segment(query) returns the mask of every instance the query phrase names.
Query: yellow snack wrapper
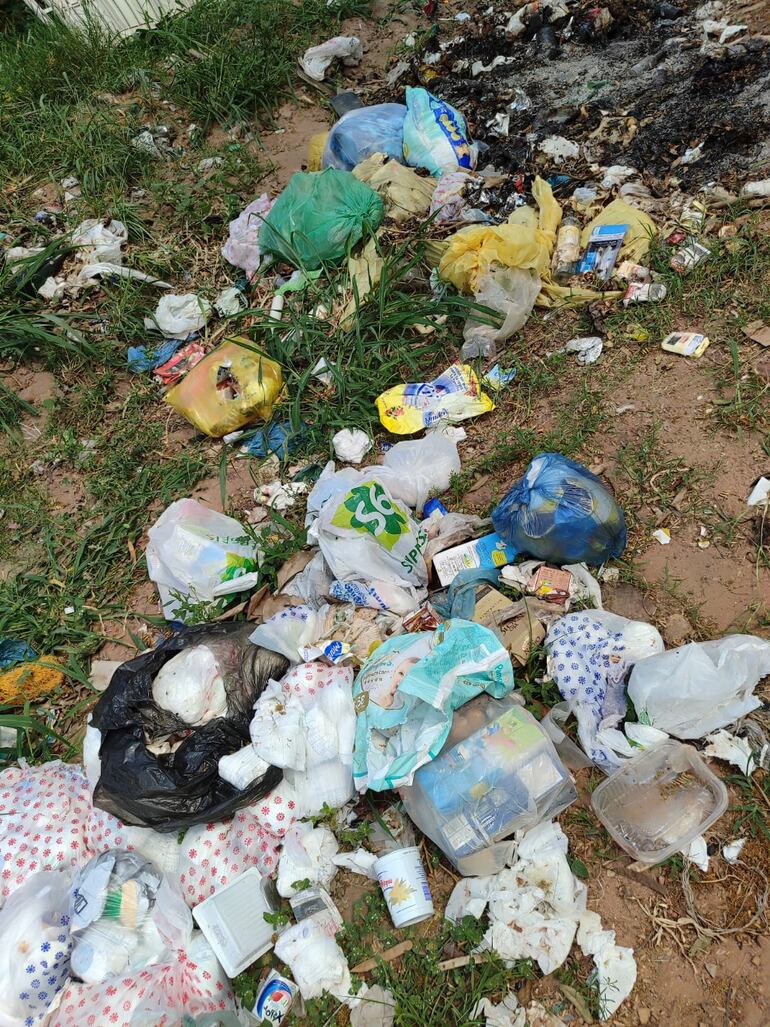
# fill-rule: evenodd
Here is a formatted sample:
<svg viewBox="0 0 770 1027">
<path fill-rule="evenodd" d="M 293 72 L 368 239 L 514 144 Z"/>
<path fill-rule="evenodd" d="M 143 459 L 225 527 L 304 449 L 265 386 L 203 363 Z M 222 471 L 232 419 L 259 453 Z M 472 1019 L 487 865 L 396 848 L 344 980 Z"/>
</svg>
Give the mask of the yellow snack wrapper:
<svg viewBox="0 0 770 1027">
<path fill-rule="evenodd" d="M 244 337 L 235 337 L 223 343 L 195 366 L 180 383 L 170 390 L 164 397 L 166 402 L 202 432 L 211 437 L 220 437 L 259 419 L 268 420 L 283 388 L 282 372 L 279 365 L 261 352 L 245 348 L 241 343 L 254 347 L 254 343 Z"/>
<path fill-rule="evenodd" d="M 433 426 L 442 421 L 454 423 L 489 412 L 496 407 L 492 399 L 482 391 L 478 378 L 472 367 L 458 363 L 451 366 L 432 382 L 403 384 L 392 388 L 377 397 L 376 403 L 381 423 L 392 433 L 401 435 L 412 434 Z"/>
</svg>

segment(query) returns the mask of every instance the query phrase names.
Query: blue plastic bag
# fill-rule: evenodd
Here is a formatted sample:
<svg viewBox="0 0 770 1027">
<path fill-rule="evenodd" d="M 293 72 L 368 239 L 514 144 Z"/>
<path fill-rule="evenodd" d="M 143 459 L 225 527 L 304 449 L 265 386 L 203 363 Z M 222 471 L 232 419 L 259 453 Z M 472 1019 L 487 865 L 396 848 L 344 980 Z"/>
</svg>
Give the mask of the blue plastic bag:
<svg viewBox="0 0 770 1027">
<path fill-rule="evenodd" d="M 322 166 L 335 168 L 339 170 L 350 170 L 374 153 L 384 153 L 394 160 L 403 161 L 403 126 L 407 108 L 402 104 L 387 103 L 355 109 L 342 116 L 330 130 L 322 157 Z"/>
<path fill-rule="evenodd" d="M 517 551 L 558 565 L 581 562 L 597 566 L 621 554 L 626 545 L 627 535 L 623 513 L 601 480 L 581 465 L 557 453 L 541 453 L 532 460 L 523 477 L 509 492 L 492 513 L 493 526 Z"/>
<path fill-rule="evenodd" d="M 403 123 L 403 157 L 407 164 L 416 168 L 425 168 L 433 175 L 462 170 L 470 171 L 475 168 L 478 154 L 476 145 L 470 142 L 467 126 L 463 115 L 449 104 L 437 98 L 423 88 L 406 87 L 407 113 Z"/>
</svg>

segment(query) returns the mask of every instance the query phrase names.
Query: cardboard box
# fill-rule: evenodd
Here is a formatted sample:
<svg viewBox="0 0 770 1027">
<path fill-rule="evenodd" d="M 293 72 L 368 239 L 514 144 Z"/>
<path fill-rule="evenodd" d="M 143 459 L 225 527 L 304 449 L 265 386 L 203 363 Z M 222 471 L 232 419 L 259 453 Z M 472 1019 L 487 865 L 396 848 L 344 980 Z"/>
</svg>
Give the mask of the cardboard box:
<svg viewBox="0 0 770 1027">
<path fill-rule="evenodd" d="M 479 568 L 492 569 L 502 567 L 513 561 L 517 554 L 496 532 L 478 539 L 470 541 L 436 554 L 433 558 L 433 567 L 442 586 L 450 585 L 455 576 L 462 570 Z"/>
</svg>

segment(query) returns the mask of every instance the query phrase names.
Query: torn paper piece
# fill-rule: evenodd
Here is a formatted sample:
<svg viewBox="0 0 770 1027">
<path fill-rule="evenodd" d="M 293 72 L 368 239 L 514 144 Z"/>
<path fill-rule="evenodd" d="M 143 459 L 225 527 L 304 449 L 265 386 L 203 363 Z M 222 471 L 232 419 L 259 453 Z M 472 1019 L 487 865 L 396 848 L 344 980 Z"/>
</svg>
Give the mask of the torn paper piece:
<svg viewBox="0 0 770 1027">
<path fill-rule="evenodd" d="M 762 475 L 754 485 L 746 501 L 748 506 L 758 506 L 767 504 L 770 500 L 770 479 Z"/>
<path fill-rule="evenodd" d="M 705 837 L 702 834 L 692 840 L 688 848 L 680 850 L 686 859 L 692 863 L 705 873 L 708 871 L 709 859 Z"/>
<path fill-rule="evenodd" d="M 738 860 L 747 838 L 742 837 L 724 845 L 722 849 L 722 854 L 724 858 L 729 864 L 734 865 Z"/>
<path fill-rule="evenodd" d="M 519 1006 L 518 1000 L 514 992 L 510 992 L 499 1004 L 495 1004 L 487 998 L 482 998 L 476 1005 L 471 1014 L 472 1020 L 485 1016 L 485 1027 L 527 1027 L 527 1017 L 524 1009 Z"/>
<path fill-rule="evenodd" d="M 374 871 L 374 865 L 377 860 L 377 855 L 361 848 L 352 852 L 338 853 L 331 859 L 335 866 L 369 878 L 377 881 L 377 875 Z"/>
<path fill-rule="evenodd" d="M 670 530 L 666 528 L 660 528 L 652 533 L 652 537 L 662 545 L 668 545 L 671 540 Z"/>
<path fill-rule="evenodd" d="M 600 1018 L 604 1020 L 610 1018 L 633 989 L 637 975 L 637 968 L 632 949 L 615 945 L 615 931 L 602 930 L 600 917 L 596 913 L 588 911 L 582 916 L 578 933 L 578 943 L 584 954 L 592 956 L 596 965 L 599 996 Z"/>
</svg>

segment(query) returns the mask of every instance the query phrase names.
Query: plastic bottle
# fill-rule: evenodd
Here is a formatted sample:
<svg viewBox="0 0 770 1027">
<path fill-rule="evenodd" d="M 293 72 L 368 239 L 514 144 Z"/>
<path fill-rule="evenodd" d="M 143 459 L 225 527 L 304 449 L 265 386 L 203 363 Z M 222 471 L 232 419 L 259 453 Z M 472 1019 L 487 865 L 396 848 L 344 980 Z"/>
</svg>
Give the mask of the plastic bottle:
<svg viewBox="0 0 770 1027">
<path fill-rule="evenodd" d="M 574 273 L 580 254 L 580 237 L 581 233 L 580 226 L 576 218 L 567 215 L 562 221 L 557 237 L 553 264 L 554 276 L 557 281 L 563 281 L 569 278 Z"/>
</svg>

